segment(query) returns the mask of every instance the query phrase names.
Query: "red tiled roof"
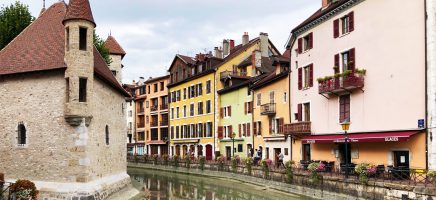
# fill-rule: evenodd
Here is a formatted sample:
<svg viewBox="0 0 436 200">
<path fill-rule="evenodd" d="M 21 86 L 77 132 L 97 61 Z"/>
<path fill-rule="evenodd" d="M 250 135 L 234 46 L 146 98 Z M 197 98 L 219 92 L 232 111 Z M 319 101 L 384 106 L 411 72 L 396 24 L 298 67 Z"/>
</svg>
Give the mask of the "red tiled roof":
<svg viewBox="0 0 436 200">
<path fill-rule="evenodd" d="M 64 62 L 64 41 L 65 36 L 64 29 L 64 25 L 61 23 L 66 13 L 66 6 L 62 1 L 53 5 L 49 8 L 10 43 L 0 51 L 0 75 L 12 74 L 35 71 L 42 71 L 62 68 L 66 68 L 66 64 Z"/>
<path fill-rule="evenodd" d="M 67 67 L 64 61 L 65 53 L 65 35 L 64 26 L 62 22 L 67 11 L 67 6 L 62 1 L 54 4 L 49 8 L 10 43 L 5 48 L 0 51 L 0 75 L 16 74 L 21 73 L 59 69 L 63 69 Z M 104 81 L 123 94 L 129 96 L 113 75 L 112 73 L 96 48 L 94 46 L 94 73 Z"/>
<path fill-rule="evenodd" d="M 181 58 L 185 63 L 195 65 L 196 63 L 195 59 L 191 57 L 178 54 L 176 55 Z"/>
<path fill-rule="evenodd" d="M 87 0 L 70 0 L 69 3 L 67 12 L 63 21 L 64 22 L 70 20 L 77 19 L 81 19 L 86 20 L 96 25 L 94 21 L 93 15 L 92 12 L 89 1 Z"/>
<path fill-rule="evenodd" d="M 126 54 L 126 53 L 122 47 L 119 44 L 113 36 L 109 36 L 105 42 L 105 46 L 109 51 L 109 53 L 117 55 L 121 55 L 123 58 Z"/>
</svg>

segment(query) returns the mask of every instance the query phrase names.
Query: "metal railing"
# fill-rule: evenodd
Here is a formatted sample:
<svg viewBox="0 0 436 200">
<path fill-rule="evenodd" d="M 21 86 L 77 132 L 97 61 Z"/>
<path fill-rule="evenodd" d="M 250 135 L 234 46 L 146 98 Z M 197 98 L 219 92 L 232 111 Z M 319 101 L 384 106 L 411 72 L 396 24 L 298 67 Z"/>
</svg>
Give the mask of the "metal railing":
<svg viewBox="0 0 436 200">
<path fill-rule="evenodd" d="M 231 71 L 222 71 L 224 72 L 220 72 L 220 79 L 224 79 L 230 76 L 236 76 L 243 77 L 247 77 L 247 72 L 243 72 Z"/>
<path fill-rule="evenodd" d="M 271 115 L 276 113 L 276 104 L 274 103 L 267 103 L 269 104 L 265 104 L 261 105 L 261 115 Z"/>
<path fill-rule="evenodd" d="M 362 75 L 354 74 L 350 74 L 350 75 L 343 77 L 336 77 L 329 80 L 326 80 L 319 83 L 319 94 L 323 94 L 338 93 L 353 90 L 359 88 L 363 88 L 364 86 L 364 76 Z"/>
<path fill-rule="evenodd" d="M 301 122 L 298 122 L 284 125 L 284 130 L 285 134 L 288 134 L 299 137 L 312 134 L 311 133 L 311 122 L 309 121 L 305 121 Z"/>
<path fill-rule="evenodd" d="M 294 177 L 298 177 L 300 178 L 289 181 L 287 177 L 286 169 L 283 164 L 273 163 L 269 168 L 269 175 L 266 176 L 259 162 L 253 164 L 251 174 L 249 174 L 242 159 L 234 169 L 230 160 L 224 159 L 225 160 L 221 163 L 215 160 L 205 160 L 204 170 L 221 171 L 230 172 L 252 176 L 280 182 L 293 183 L 302 183 L 309 184 L 313 182 L 310 179 L 310 172 L 304 164 L 296 164 L 292 169 Z M 375 174 L 368 177 L 371 184 L 382 183 L 393 183 L 401 185 L 433 187 L 436 189 L 436 182 L 427 177 L 427 171 L 423 169 L 390 169 L 386 168 L 385 170 L 378 170 Z M 153 158 L 153 156 L 146 155 L 142 156 L 128 155 L 127 158 L 130 163 L 140 163 L 169 166 L 175 166 L 175 161 L 168 157 L 168 159 L 164 159 L 161 157 Z M 333 166 L 330 168 L 326 168 L 326 170 L 317 173 L 322 176 L 321 185 L 322 186 L 322 180 L 331 180 L 343 182 L 345 179 L 345 169 L 340 167 Z M 347 169 L 351 172 L 347 181 L 354 181 L 355 183 L 359 183 L 359 176 L 354 171 L 354 167 Z M 200 169 L 200 163 L 198 159 L 194 157 L 192 157 L 188 168 Z M 185 159 L 178 159 L 178 167 L 187 167 Z"/>
</svg>

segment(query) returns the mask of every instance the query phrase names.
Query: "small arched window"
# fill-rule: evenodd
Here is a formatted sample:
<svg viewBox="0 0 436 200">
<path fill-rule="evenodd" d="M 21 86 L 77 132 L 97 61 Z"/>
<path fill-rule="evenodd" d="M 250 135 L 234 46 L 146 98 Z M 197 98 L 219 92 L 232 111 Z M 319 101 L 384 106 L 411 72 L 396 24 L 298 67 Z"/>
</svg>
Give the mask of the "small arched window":
<svg viewBox="0 0 436 200">
<path fill-rule="evenodd" d="M 20 146 L 24 146 L 26 143 L 26 128 L 23 122 L 20 122 L 18 125 L 17 130 L 18 136 L 17 134 L 18 144 Z"/>
<path fill-rule="evenodd" d="M 106 145 L 109 145 L 109 129 L 108 125 L 106 125 L 105 130 L 105 137 Z"/>
</svg>

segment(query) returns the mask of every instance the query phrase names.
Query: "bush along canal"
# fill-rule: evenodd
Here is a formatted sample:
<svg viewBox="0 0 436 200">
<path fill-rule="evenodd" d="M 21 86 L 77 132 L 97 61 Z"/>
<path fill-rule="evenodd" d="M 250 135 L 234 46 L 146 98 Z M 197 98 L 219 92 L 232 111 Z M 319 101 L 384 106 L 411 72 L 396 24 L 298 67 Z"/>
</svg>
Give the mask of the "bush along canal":
<svg viewBox="0 0 436 200">
<path fill-rule="evenodd" d="M 156 159 L 129 159 L 128 168 L 131 174 L 133 169 L 140 170 L 139 172 L 143 172 L 150 171 L 156 174 L 155 170 L 180 174 L 203 176 L 210 182 L 215 182 L 220 179 L 230 179 L 225 186 L 233 187 L 235 180 L 250 185 L 245 192 L 251 192 L 254 190 L 261 190 L 266 188 L 273 191 L 279 191 L 290 194 L 297 195 L 294 199 L 305 199 L 309 198 L 322 199 L 391 199 L 419 199 L 421 200 L 436 199 L 436 189 L 432 183 L 426 184 L 409 182 L 405 180 L 390 180 L 380 181 L 374 178 L 369 178 L 364 184 L 359 180 L 359 176 L 351 176 L 347 179 L 343 178 L 340 174 L 311 171 L 307 169 L 301 169 L 292 167 L 283 169 L 277 169 L 269 167 L 259 166 L 254 166 L 241 164 L 233 165 L 229 163 L 215 161 L 205 162 L 186 162 L 179 160 L 175 162 L 171 161 L 163 161 Z"/>
</svg>

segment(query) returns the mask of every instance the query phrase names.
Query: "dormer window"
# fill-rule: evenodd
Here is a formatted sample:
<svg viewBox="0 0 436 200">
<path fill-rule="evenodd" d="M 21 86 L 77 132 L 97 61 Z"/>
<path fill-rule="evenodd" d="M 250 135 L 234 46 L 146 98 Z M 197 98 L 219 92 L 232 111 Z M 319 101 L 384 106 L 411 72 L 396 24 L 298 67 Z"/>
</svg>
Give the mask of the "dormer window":
<svg viewBox="0 0 436 200">
<path fill-rule="evenodd" d="M 79 29 L 79 49 L 85 51 L 87 50 L 87 28 L 81 27 Z"/>
</svg>

